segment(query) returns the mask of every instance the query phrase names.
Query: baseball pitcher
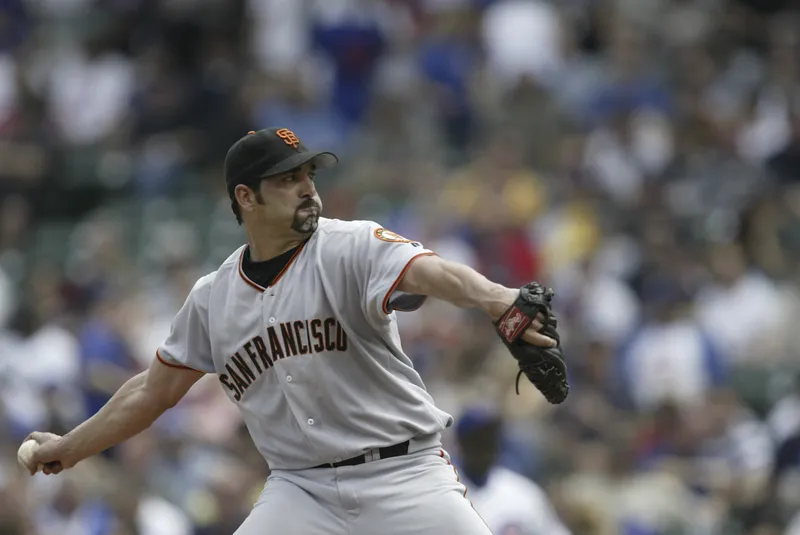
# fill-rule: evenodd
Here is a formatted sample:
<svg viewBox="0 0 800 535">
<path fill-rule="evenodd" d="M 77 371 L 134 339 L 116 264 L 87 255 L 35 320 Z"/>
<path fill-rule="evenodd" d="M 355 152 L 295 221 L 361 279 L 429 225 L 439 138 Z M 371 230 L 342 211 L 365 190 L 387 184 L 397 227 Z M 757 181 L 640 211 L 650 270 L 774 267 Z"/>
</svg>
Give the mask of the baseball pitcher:
<svg viewBox="0 0 800 535">
<path fill-rule="evenodd" d="M 234 214 L 248 238 L 217 270 L 197 280 L 148 370 L 130 379 L 99 412 L 63 437 L 37 431 L 29 436 L 30 454 L 19 459 L 31 473 L 56 474 L 141 432 L 181 399 L 203 374 L 215 374 L 231 401 L 239 407 L 254 442 L 272 470 L 263 492 L 236 535 L 290 534 L 297 535 L 453 534 L 464 535 L 491 533 L 471 505 L 439 437 L 454 419 L 437 408 L 402 348 L 396 323 L 396 311 L 414 311 L 429 297 L 484 310 L 524 374 L 551 403 L 561 403 L 568 395 L 566 372 L 551 307 L 552 291 L 534 282 L 516 291 L 493 283 L 466 266 L 445 261 L 420 244 L 369 221 L 345 221 L 321 218 L 322 202 L 314 186 L 315 172 L 338 163 L 335 154 L 309 151 L 291 130 L 273 128 L 249 133 L 232 145 L 225 160 L 225 179 Z"/>
</svg>

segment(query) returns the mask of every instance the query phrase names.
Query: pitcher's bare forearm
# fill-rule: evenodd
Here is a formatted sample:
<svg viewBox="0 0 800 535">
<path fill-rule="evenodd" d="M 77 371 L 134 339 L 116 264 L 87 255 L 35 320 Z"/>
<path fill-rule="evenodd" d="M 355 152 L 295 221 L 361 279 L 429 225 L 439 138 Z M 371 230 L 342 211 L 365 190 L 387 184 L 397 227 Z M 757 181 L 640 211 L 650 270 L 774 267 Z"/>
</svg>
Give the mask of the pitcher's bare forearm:
<svg viewBox="0 0 800 535">
<path fill-rule="evenodd" d="M 480 308 L 494 320 L 498 319 L 511 305 L 519 294 L 519 289 L 511 289 L 491 281 L 473 269 L 465 265 L 444 260 L 437 256 L 430 255 L 418 257 L 411 263 L 397 289 L 404 292 L 437 298 L 463 308 Z M 541 321 L 534 321 L 531 328 L 526 331 L 522 337 L 525 341 L 541 347 L 556 347 L 556 341 L 537 332 L 542 326 Z"/>
<path fill-rule="evenodd" d="M 126 381 L 106 404 L 94 415 L 63 437 L 61 447 L 75 463 L 97 454 L 134 436 L 148 428 L 167 410 L 176 404 L 190 388 L 203 374 L 194 370 L 171 368 L 155 360 L 151 368 Z"/>
<path fill-rule="evenodd" d="M 152 425 L 165 409 L 150 399 L 145 389 L 148 371 L 145 371 L 125 382 L 102 408 L 90 418 L 64 436 L 62 446 L 76 462 L 95 455 L 140 433 Z"/>
<path fill-rule="evenodd" d="M 473 269 L 465 265 L 444 260 L 436 256 L 424 256 L 417 259 L 412 263 L 398 287 L 400 291 L 437 298 L 463 308 L 480 308 L 495 320 L 505 311 L 516 296 L 518 291 L 493 282 Z"/>
</svg>

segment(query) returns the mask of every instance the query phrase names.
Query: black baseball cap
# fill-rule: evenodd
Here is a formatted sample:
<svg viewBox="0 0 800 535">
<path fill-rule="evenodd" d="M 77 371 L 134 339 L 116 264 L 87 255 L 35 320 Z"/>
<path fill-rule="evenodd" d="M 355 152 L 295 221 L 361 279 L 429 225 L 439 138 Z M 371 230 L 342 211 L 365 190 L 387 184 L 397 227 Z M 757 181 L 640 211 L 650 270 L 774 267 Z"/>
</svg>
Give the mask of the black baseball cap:
<svg viewBox="0 0 800 535">
<path fill-rule="evenodd" d="M 234 190 L 237 185 L 249 183 L 257 179 L 284 173 L 312 161 L 320 169 L 333 167 L 339 160 L 332 152 L 320 152 L 310 151 L 291 130 L 284 128 L 269 128 L 256 131 L 251 131 L 232 145 L 225 158 L 225 177 L 229 197 L 234 198 Z"/>
</svg>

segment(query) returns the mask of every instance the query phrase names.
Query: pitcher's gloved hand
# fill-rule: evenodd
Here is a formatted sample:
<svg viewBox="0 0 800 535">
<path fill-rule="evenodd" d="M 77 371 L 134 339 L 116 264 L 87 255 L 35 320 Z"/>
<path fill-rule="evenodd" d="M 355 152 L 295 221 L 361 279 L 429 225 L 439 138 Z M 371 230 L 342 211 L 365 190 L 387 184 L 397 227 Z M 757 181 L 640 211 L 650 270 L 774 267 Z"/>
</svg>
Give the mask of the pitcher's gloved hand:
<svg viewBox="0 0 800 535">
<path fill-rule="evenodd" d="M 517 362 L 520 370 L 516 382 L 516 391 L 519 395 L 519 380 L 523 373 L 551 404 L 560 404 L 567 398 L 569 391 L 566 366 L 560 345 L 560 336 L 557 331 L 557 320 L 553 314 L 551 305 L 554 294 L 553 290 L 535 282 L 531 282 L 521 288 L 516 299 L 495 324 L 496 331 Z M 522 339 L 522 335 L 538 319 L 543 325 L 540 333 L 556 341 L 556 347 L 542 347 L 531 344 Z"/>
</svg>

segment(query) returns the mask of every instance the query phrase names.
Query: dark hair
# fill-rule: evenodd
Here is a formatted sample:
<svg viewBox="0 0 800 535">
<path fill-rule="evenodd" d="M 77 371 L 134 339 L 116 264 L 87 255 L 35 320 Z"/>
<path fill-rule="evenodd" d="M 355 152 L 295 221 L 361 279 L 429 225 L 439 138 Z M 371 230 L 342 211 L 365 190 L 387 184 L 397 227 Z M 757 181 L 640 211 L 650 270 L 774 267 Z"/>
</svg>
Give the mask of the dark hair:
<svg viewBox="0 0 800 535">
<path fill-rule="evenodd" d="M 231 201 L 231 208 L 236 218 L 237 224 L 241 226 L 243 222 L 241 215 L 241 212 L 240 207 L 236 199 L 234 197 Z"/>
<path fill-rule="evenodd" d="M 241 213 L 241 209 L 235 196 L 235 194 L 232 190 L 231 195 L 231 208 L 236 218 L 238 225 L 242 225 L 243 221 Z M 250 181 L 242 182 L 240 184 L 248 187 L 258 193 L 260 188 L 260 184 L 265 177 L 259 177 L 251 180 Z"/>
</svg>

